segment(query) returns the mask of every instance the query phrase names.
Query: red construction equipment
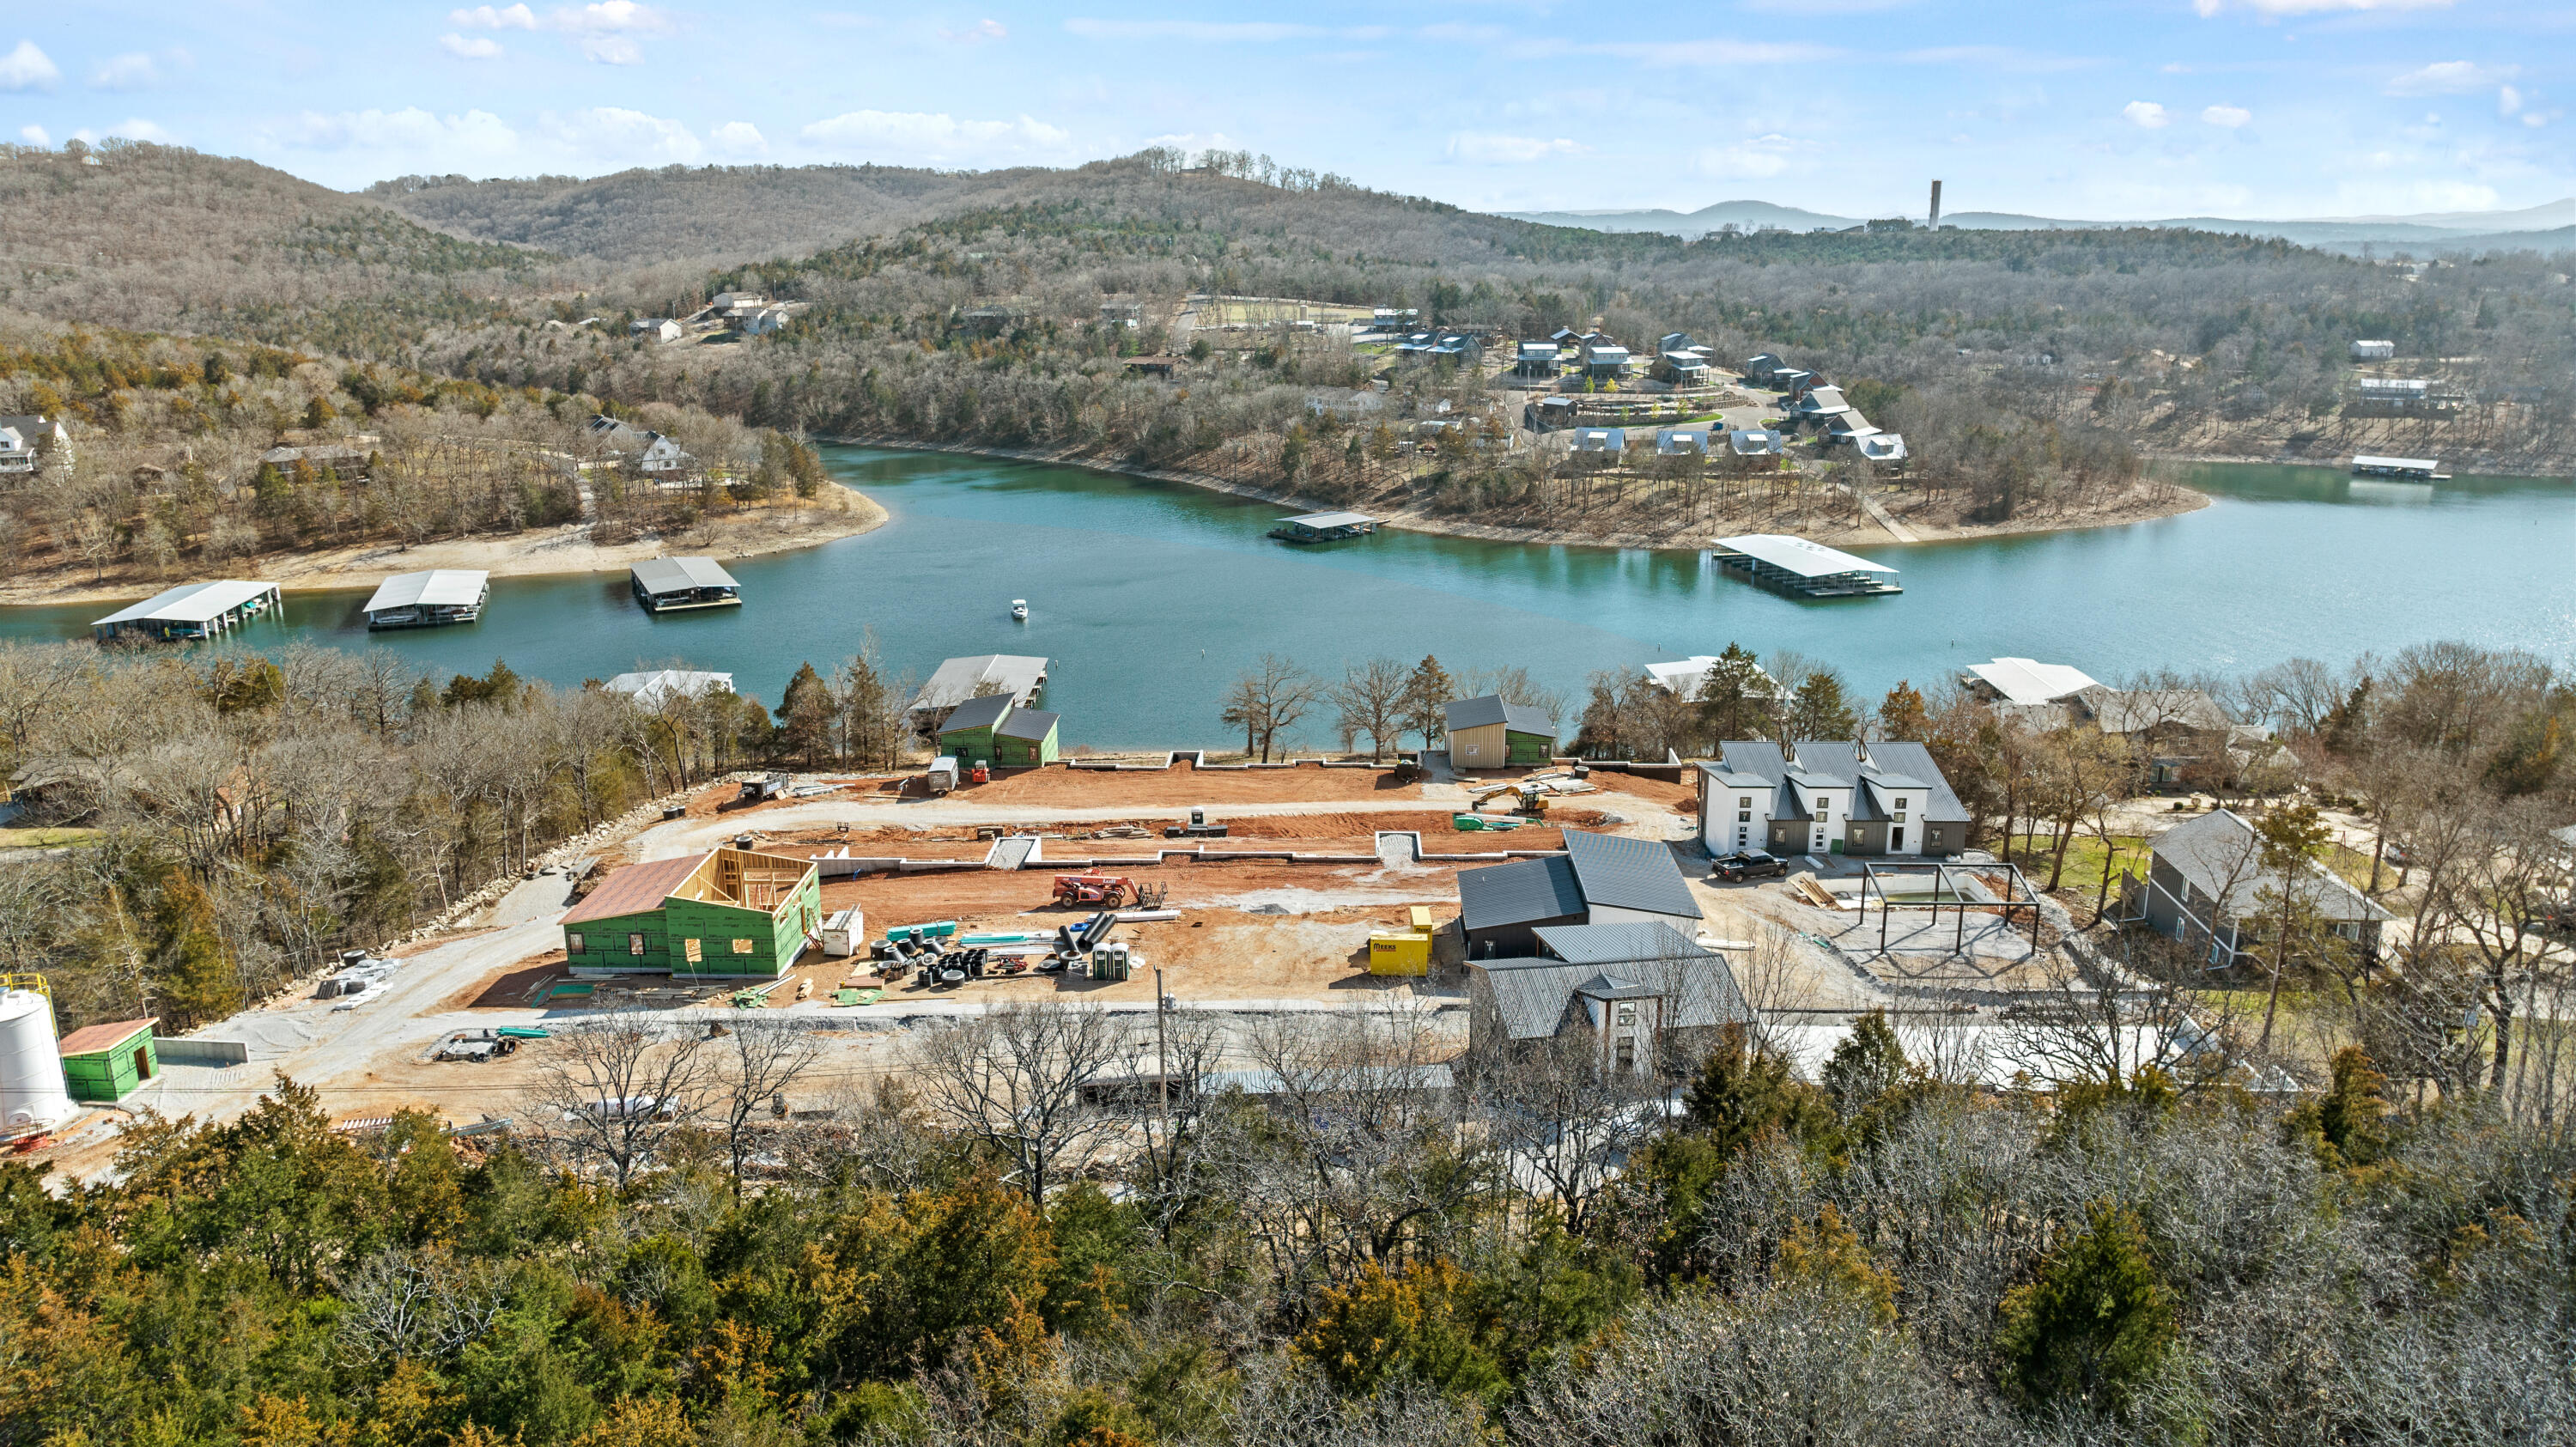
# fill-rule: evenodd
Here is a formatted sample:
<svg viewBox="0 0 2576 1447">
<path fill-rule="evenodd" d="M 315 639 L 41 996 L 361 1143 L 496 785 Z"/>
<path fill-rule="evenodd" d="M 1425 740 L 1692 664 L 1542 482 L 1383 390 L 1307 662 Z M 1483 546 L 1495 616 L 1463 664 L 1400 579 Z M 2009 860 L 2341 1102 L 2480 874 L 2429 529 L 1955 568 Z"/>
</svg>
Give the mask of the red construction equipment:
<svg viewBox="0 0 2576 1447">
<path fill-rule="evenodd" d="M 990 782 L 990 771 L 986 764 L 979 762 L 973 766 L 969 778 L 969 783 L 979 785 Z"/>
<path fill-rule="evenodd" d="M 1057 905 L 1092 905 L 1116 908 L 1124 905 L 1137 890 L 1136 882 L 1129 877 L 1088 874 L 1060 875 L 1055 877 L 1054 900 Z"/>
</svg>

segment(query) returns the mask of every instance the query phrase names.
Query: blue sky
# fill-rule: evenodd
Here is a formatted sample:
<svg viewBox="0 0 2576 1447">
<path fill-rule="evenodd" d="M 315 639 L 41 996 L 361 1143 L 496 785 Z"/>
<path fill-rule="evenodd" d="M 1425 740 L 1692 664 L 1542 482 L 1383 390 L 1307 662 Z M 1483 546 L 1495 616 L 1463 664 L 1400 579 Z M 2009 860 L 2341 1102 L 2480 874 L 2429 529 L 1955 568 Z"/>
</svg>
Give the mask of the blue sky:
<svg viewBox="0 0 2576 1447">
<path fill-rule="evenodd" d="M 1843 214 L 1920 213 L 1929 177 L 1946 180 L 1945 207 L 2103 219 L 2194 214 L 2278 217 L 2526 207 L 2576 192 L 2576 7 L 2563 0 L 2141 0 L 2086 5 L 1925 0 L 1708 0 L 1704 3 L 1205 4 L 1186 8 L 1104 4 L 735 5 L 294 3 L 289 0 L 88 0 L 0 17 L 0 138 L 39 143 L 122 134 L 250 157 L 339 188 L 409 172 L 593 174 L 664 163 L 865 161 L 964 168 L 1080 162 L 1156 143 L 1235 148 L 1485 210 L 1699 205 L 1746 196 Z"/>
</svg>

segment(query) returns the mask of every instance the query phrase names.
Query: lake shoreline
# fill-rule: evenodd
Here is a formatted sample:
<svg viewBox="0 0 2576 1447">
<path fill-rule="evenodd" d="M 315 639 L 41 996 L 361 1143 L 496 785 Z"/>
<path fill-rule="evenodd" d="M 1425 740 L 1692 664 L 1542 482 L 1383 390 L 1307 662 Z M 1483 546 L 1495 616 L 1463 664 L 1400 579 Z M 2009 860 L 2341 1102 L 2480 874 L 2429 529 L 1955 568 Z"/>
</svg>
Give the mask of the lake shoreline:
<svg viewBox="0 0 2576 1447">
<path fill-rule="evenodd" d="M 2017 519 L 2001 525 L 1943 525 L 1899 519 L 1911 537 L 1902 540 L 1870 517 L 1800 534 L 1827 545 L 1888 546 L 1901 542 L 1937 543 L 2080 531 L 2184 515 L 2210 506 L 2212 497 L 2180 483 L 2144 479 L 2110 506 L 2063 517 Z M 1335 506 L 1281 490 L 1241 483 L 1185 469 L 1152 468 L 1084 455 L 1067 449 L 1051 450 L 928 441 L 905 438 L 818 435 L 816 440 L 840 445 L 969 456 L 1081 469 L 1098 473 L 1169 483 L 1256 500 L 1305 511 L 1335 510 Z M 1727 530 L 1723 522 L 1655 533 L 1604 532 L 1477 523 L 1404 510 L 1382 516 L 1381 526 L 1418 533 L 1515 544 L 1692 551 L 1705 547 L 1711 533 Z"/>
<path fill-rule="evenodd" d="M 613 545 L 591 542 L 592 523 L 573 523 L 508 535 L 452 538 L 403 548 L 382 541 L 244 559 L 237 571 L 192 567 L 157 578 L 139 577 L 130 569 L 102 581 L 89 581 L 79 563 L 59 564 L 39 572 L 22 572 L 0 582 L 0 606 L 44 606 L 138 600 L 189 582 L 246 574 L 291 592 L 351 591 L 375 587 L 396 574 L 439 568 L 478 569 L 499 577 L 614 573 L 677 548 L 727 561 L 800 550 L 873 531 L 890 520 L 887 510 L 864 493 L 836 482 L 848 496 L 846 505 L 765 508 L 717 525 L 705 540 L 678 540 L 649 535 Z"/>
</svg>

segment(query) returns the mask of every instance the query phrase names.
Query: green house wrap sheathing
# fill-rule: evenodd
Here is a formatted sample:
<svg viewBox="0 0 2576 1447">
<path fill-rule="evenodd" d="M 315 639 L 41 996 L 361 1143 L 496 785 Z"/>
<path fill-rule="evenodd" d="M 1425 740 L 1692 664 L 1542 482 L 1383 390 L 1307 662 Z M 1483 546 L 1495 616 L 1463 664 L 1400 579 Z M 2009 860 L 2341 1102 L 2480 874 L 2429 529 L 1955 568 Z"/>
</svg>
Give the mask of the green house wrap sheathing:
<svg viewBox="0 0 2576 1447">
<path fill-rule="evenodd" d="M 1540 766 L 1552 762 L 1555 742 L 1553 736 L 1506 730 L 1507 763 L 1512 766 Z"/>
<path fill-rule="evenodd" d="M 793 965 L 821 921 L 819 876 L 809 861 L 729 849 L 633 866 L 616 872 L 563 920 L 568 966 L 578 973 L 668 973 L 682 977 L 774 979 Z M 746 902 L 745 876 L 757 872 L 766 878 L 776 903 Z"/>
<path fill-rule="evenodd" d="M 67 1093 L 78 1102 L 109 1105 L 123 1099 L 160 1071 L 152 1032 L 154 1020 L 147 1019 L 83 1028 L 58 1042 Z"/>
<path fill-rule="evenodd" d="M 1055 762 L 1059 756 L 1059 715 L 1015 706 L 1006 696 L 986 696 L 968 700 L 953 711 L 937 733 L 940 754 L 958 759 L 962 766 L 1032 767 Z"/>
</svg>

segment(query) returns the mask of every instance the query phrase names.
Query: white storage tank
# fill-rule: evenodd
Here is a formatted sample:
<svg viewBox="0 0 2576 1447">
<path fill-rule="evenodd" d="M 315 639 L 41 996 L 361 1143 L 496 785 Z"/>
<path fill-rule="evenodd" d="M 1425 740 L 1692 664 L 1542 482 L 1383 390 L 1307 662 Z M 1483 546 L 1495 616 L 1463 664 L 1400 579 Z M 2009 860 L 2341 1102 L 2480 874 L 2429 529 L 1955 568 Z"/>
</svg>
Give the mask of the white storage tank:
<svg viewBox="0 0 2576 1447">
<path fill-rule="evenodd" d="M 78 1110 L 68 1095 L 56 1042 L 57 1036 L 49 997 L 42 990 L 12 987 L 0 993 L 0 1135 L 12 1136 L 50 1129 L 70 1118 Z"/>
</svg>

